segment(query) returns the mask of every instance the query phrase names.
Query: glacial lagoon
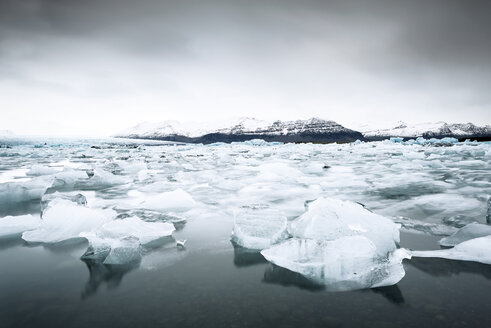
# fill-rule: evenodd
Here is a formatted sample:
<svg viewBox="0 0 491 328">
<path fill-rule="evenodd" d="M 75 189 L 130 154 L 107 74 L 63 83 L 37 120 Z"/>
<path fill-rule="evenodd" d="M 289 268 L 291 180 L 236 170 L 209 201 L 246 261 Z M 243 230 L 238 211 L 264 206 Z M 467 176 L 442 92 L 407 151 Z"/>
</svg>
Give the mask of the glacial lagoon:
<svg viewBox="0 0 491 328">
<path fill-rule="evenodd" d="M 267 261 L 258 249 L 248 249 L 231 241 L 235 226 L 243 213 L 255 213 L 253 218 L 284 217 L 289 226 L 305 214 L 316 199 L 336 199 L 358 204 L 371 213 L 393 221 L 401 230 L 396 247 L 410 252 L 440 250 L 449 251 L 439 243 L 473 222 L 485 225 L 491 186 L 491 143 L 418 140 L 412 142 L 390 141 L 328 145 L 267 143 L 258 141 L 230 144 L 193 145 L 118 139 L 90 140 L 23 139 L 1 141 L 0 153 L 0 327 L 42 326 L 47 327 L 127 326 L 238 327 L 475 327 L 491 326 L 488 310 L 491 299 L 491 265 L 473 261 L 426 257 L 405 258 L 402 262 L 404 275 L 396 284 L 373 288 L 334 290 L 332 283 L 324 283 Z M 288 233 L 274 240 L 274 246 L 292 238 Z"/>
</svg>

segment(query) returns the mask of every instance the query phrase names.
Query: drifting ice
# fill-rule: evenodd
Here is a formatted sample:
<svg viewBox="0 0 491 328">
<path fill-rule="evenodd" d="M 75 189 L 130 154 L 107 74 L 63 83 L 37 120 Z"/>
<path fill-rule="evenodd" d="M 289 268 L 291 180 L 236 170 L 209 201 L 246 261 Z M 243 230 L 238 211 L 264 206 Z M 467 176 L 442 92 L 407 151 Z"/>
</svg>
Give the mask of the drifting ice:
<svg viewBox="0 0 491 328">
<path fill-rule="evenodd" d="M 450 249 L 430 251 L 415 251 L 411 252 L 411 256 L 418 257 L 433 257 L 457 260 L 480 262 L 480 263 L 491 264 L 491 254 L 489 250 L 491 249 L 491 236 L 487 236 L 485 237 L 475 238 L 461 243 Z"/>
<path fill-rule="evenodd" d="M 149 246 L 154 242 L 164 237 L 171 236 L 173 231 L 175 230 L 173 225 L 169 223 L 155 222 L 146 222 L 136 217 L 129 217 L 127 218 L 114 220 L 104 224 L 99 230 L 86 233 L 81 233 L 80 236 L 86 238 L 89 243 L 89 247 L 82 257 L 88 259 L 93 259 L 102 261 L 106 264 L 124 264 L 140 260 L 142 251 L 140 246 Z"/>
<path fill-rule="evenodd" d="M 140 205 L 140 207 L 145 209 L 165 211 L 179 212 L 183 212 L 189 210 L 196 205 L 196 203 L 189 193 L 181 189 L 178 189 L 174 191 L 166 192 L 156 195 L 150 196 L 146 196 L 144 201 Z"/>
<path fill-rule="evenodd" d="M 307 212 L 291 224 L 291 233 L 294 237 L 262 251 L 261 254 L 269 261 L 277 265 L 299 273 L 317 282 L 325 284 L 330 290 L 345 290 L 376 287 L 392 285 L 401 280 L 405 273 L 401 261 L 409 256 L 406 250 L 396 248 L 399 241 L 399 232 L 400 226 L 385 218 L 369 211 L 359 204 L 330 198 L 320 198 L 309 204 Z"/>
<path fill-rule="evenodd" d="M 251 210 L 241 213 L 236 216 L 233 230 L 231 240 L 240 246 L 251 249 L 261 250 L 281 241 L 288 237 L 287 226 L 287 218 L 280 212 L 268 209 L 266 210 Z"/>
<path fill-rule="evenodd" d="M 400 225 L 394 223 L 390 220 L 382 216 L 376 214 L 368 210 L 361 205 L 357 203 L 330 198 L 320 198 L 308 204 L 308 210 L 297 220 L 291 223 L 291 231 L 293 236 L 297 238 L 324 240 L 333 240 L 347 236 L 365 236 L 375 245 L 377 253 L 381 256 L 385 256 L 390 252 L 396 249 L 396 245 L 399 241 L 399 233 Z"/>
<path fill-rule="evenodd" d="M 100 210 L 84 207 L 65 199 L 55 199 L 49 204 L 48 208 L 44 211 L 41 223 L 37 229 L 23 233 L 22 238 L 29 242 L 55 243 L 80 238 L 79 234 L 83 232 L 89 232 L 97 229 L 116 215 L 112 210 Z"/>
<path fill-rule="evenodd" d="M 260 252 L 267 260 L 277 265 L 299 273 L 319 283 L 325 284 L 329 290 L 348 290 L 386 286 L 395 284 L 402 279 L 405 274 L 401 261 L 408 256 L 404 249 L 397 250 L 386 257 L 380 257 L 374 244 L 365 236 L 347 236 L 332 240 L 299 239 L 293 238 Z"/>
<path fill-rule="evenodd" d="M 133 237 L 137 238 L 142 245 L 146 245 L 163 237 L 171 236 L 175 229 L 173 224 L 160 222 L 146 222 L 136 217 L 129 217 L 124 219 L 116 220 L 111 221 L 103 225 L 97 233 L 98 237 L 111 238 L 116 238 Z"/>
<path fill-rule="evenodd" d="M 23 232 L 35 229 L 39 226 L 40 222 L 40 218 L 29 214 L 28 215 L 14 216 L 8 216 L 0 219 L 0 238 L 4 237 L 17 236 L 23 233 Z"/>
<path fill-rule="evenodd" d="M 440 240 L 440 245 L 445 246 L 454 246 L 461 243 L 472 239 L 486 236 L 491 235 L 491 226 L 476 223 L 472 223 L 463 227 L 456 232 L 452 235 L 448 237 L 444 238 Z"/>
</svg>

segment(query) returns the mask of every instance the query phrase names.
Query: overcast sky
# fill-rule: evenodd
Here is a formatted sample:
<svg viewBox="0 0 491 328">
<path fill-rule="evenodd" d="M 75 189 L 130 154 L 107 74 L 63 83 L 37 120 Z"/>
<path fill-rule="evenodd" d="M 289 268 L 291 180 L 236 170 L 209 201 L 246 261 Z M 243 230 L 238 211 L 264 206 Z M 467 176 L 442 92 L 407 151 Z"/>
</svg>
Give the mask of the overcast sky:
<svg viewBox="0 0 491 328">
<path fill-rule="evenodd" d="M 491 123 L 491 1 L 413 0 L 402 1 L 390 0 L 289 1 L 261 0 L 234 1 L 80 0 L 0 0 L 0 129 L 8 129 L 19 134 L 48 134 L 109 135 L 139 122 L 169 120 L 194 121 L 246 116 L 268 119 L 300 119 L 312 117 L 330 119 L 349 126 L 352 122 L 387 124 L 400 120 L 410 123 L 431 121 L 472 122 L 481 125 Z"/>
</svg>

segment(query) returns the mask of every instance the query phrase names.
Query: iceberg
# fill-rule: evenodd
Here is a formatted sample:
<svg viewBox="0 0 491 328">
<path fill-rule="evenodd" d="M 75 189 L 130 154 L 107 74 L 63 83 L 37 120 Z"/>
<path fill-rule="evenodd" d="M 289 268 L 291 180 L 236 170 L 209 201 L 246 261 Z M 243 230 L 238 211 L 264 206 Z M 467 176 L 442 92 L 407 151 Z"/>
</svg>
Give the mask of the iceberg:
<svg viewBox="0 0 491 328">
<path fill-rule="evenodd" d="M 118 265 L 130 263 L 137 262 L 141 261 L 142 256 L 139 242 L 137 238 L 131 237 L 127 237 L 116 241 L 111 245 L 111 249 L 108 255 L 105 259 L 103 263 L 111 265 Z"/>
<path fill-rule="evenodd" d="M 287 229 L 288 228 L 287 219 L 281 212 L 269 209 L 265 209 L 263 210 L 250 210 L 236 215 L 231 240 L 238 245 L 250 249 L 261 250 L 266 248 L 285 239 L 289 236 Z"/>
<path fill-rule="evenodd" d="M 34 179 L 34 180 L 22 182 L 12 182 L 0 183 L 0 206 L 4 206 L 9 205 L 13 203 L 19 203 L 32 201 L 40 199 L 45 192 L 47 187 L 46 182 L 42 179 Z"/>
<path fill-rule="evenodd" d="M 34 216 L 29 214 L 28 215 L 14 216 L 9 216 L 0 218 L 0 238 L 16 236 L 20 236 L 23 232 L 36 229 L 41 222 L 38 216 Z"/>
<path fill-rule="evenodd" d="M 36 176 L 49 175 L 57 173 L 60 170 L 55 167 L 46 166 L 40 165 L 33 165 L 26 173 L 27 176 Z"/>
<path fill-rule="evenodd" d="M 308 211 L 290 224 L 290 232 L 293 237 L 261 251 L 262 255 L 271 263 L 301 274 L 317 283 L 325 284 L 328 290 L 349 290 L 393 285 L 400 281 L 405 274 L 402 262 L 404 258 L 409 258 L 408 252 L 403 249 L 397 249 L 400 225 L 370 211 L 360 204 L 331 198 L 322 197 L 306 204 Z"/>
<path fill-rule="evenodd" d="M 472 223 L 463 227 L 450 236 L 444 238 L 439 241 L 440 245 L 449 247 L 457 245 L 461 243 L 472 239 L 486 236 L 491 235 L 491 226 L 486 225 L 477 223 Z"/>
<path fill-rule="evenodd" d="M 105 264 L 118 265 L 126 264 L 140 261 L 142 257 L 141 247 L 138 238 L 134 237 L 127 237 L 119 239 L 109 238 L 100 238 L 94 234 L 82 234 L 89 242 L 89 246 L 86 252 L 80 257 L 84 260 L 93 260 L 101 262 Z"/>
<path fill-rule="evenodd" d="M 269 261 L 277 265 L 298 273 L 316 282 L 326 285 L 328 290 L 350 290 L 386 286 L 396 284 L 406 275 L 402 263 L 402 259 L 410 257 L 404 249 L 396 250 L 387 257 L 379 256 L 375 244 L 365 236 L 347 236 L 332 240 L 321 240 L 292 238 L 262 251 L 261 254 Z"/>
<path fill-rule="evenodd" d="M 144 200 L 140 203 L 139 207 L 151 210 L 167 211 L 174 212 L 184 212 L 189 210 L 195 206 L 196 202 L 189 193 L 181 189 L 176 190 L 155 195 L 146 196 Z"/>
<path fill-rule="evenodd" d="M 66 199 L 53 199 L 43 213 L 43 218 L 40 225 L 34 230 L 23 232 L 22 237 L 26 242 L 56 243 L 80 238 L 80 233 L 93 231 L 99 228 L 105 223 L 115 216 L 115 212 L 111 210 L 107 210 L 93 209 L 85 207 Z"/>
<path fill-rule="evenodd" d="M 321 197 L 312 202 L 308 203 L 307 211 L 300 217 L 291 223 L 291 232 L 294 237 L 302 239 L 331 240 L 335 240 L 342 237 L 351 236 L 365 236 L 375 245 L 376 251 L 379 256 L 387 256 L 387 253 L 395 250 L 400 239 L 399 234 L 399 230 L 401 226 L 382 216 L 374 213 L 368 210 L 362 205 L 357 203 L 331 198 Z"/>
<path fill-rule="evenodd" d="M 137 217 L 130 217 L 123 219 L 118 219 L 110 221 L 101 226 L 98 230 L 78 235 L 87 239 L 89 243 L 88 249 L 82 257 L 82 259 L 90 259 L 102 261 L 106 264 L 124 264 L 136 261 L 141 259 L 142 251 L 142 246 L 149 247 L 159 240 L 165 237 L 171 236 L 175 229 L 173 225 L 169 223 L 157 222 L 146 222 Z"/>
<path fill-rule="evenodd" d="M 41 208 L 41 219 L 43 216 L 44 211 L 49 207 L 49 206 L 52 201 L 55 201 L 55 204 L 57 199 L 64 199 L 75 203 L 82 206 L 87 206 L 87 200 L 85 196 L 81 194 L 66 194 L 58 192 L 53 192 L 55 193 L 46 193 L 42 196 L 40 204 Z"/>
<path fill-rule="evenodd" d="M 463 242 L 450 249 L 427 251 L 414 251 L 410 252 L 410 255 L 416 257 L 432 257 L 449 259 L 453 260 L 472 261 L 487 264 L 491 264 L 491 252 L 489 251 L 491 248 L 491 236 L 484 236 L 486 237 L 475 238 Z"/>
<path fill-rule="evenodd" d="M 147 245 L 163 237 L 171 236 L 175 229 L 173 224 L 162 222 L 146 222 L 137 217 L 129 217 L 124 219 L 114 220 L 104 224 L 97 233 L 98 237 L 111 238 L 117 238 L 119 239 L 127 237 L 136 237 L 142 245 Z"/>
</svg>

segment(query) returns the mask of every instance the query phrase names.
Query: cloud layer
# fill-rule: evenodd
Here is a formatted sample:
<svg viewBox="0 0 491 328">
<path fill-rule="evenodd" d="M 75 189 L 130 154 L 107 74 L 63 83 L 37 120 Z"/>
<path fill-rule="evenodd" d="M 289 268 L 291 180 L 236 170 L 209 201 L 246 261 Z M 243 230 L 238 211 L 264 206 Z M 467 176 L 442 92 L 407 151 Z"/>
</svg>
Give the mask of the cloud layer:
<svg viewBox="0 0 491 328">
<path fill-rule="evenodd" d="M 0 0 L 0 106 L 3 118 L 0 122 L 0 129 L 11 129 L 19 133 L 57 133 L 107 135 L 140 121 L 183 120 L 211 120 L 225 116 L 257 116 L 261 118 L 295 119 L 315 116 L 336 120 L 342 123 L 375 121 L 381 124 L 402 120 L 411 122 L 440 120 L 473 122 L 479 124 L 491 124 L 491 41 L 491 1 L 416 0 L 412 1 L 377 0 L 301 1 L 278 0 L 244 1 L 64 0 Z"/>
</svg>

